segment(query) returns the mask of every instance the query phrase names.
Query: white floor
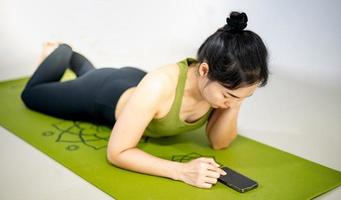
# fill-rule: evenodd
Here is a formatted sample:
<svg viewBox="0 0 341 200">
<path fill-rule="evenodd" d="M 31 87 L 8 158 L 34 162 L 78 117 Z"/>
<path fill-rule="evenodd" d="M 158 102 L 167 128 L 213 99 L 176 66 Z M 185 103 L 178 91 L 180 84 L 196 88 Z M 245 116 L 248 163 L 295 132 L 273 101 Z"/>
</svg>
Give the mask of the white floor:
<svg viewBox="0 0 341 200">
<path fill-rule="evenodd" d="M 340 157 L 341 149 L 340 143 L 341 135 L 341 107 L 339 103 L 341 99 L 341 92 L 306 84 L 301 81 L 292 80 L 278 73 L 272 75 L 268 86 L 258 89 L 254 96 L 244 102 L 239 117 L 239 132 L 243 135 L 321 164 L 337 170 L 341 171 L 341 161 Z M 0 127 L 0 199 L 8 200 L 47 199 L 68 199 L 83 200 L 90 199 L 112 199 L 112 198 L 55 161 L 6 130 Z M 341 199 L 341 191 L 340 187 L 317 198 L 317 199 L 332 200 Z M 13 78 L 13 71 L 1 68 L 0 79 L 6 79 Z M 16 74 L 30 74 L 23 71 Z"/>
</svg>

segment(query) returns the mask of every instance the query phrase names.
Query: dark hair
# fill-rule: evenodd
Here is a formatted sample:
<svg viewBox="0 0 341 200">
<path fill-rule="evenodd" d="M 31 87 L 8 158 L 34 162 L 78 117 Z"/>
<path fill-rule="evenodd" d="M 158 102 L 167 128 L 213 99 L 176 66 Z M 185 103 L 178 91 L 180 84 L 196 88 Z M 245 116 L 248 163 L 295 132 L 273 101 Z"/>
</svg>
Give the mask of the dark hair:
<svg viewBox="0 0 341 200">
<path fill-rule="evenodd" d="M 267 83 L 269 71 L 267 62 L 268 54 L 266 47 L 261 38 L 255 33 L 249 30 L 243 30 L 247 25 L 248 18 L 244 12 L 241 13 L 232 11 L 229 18 L 226 19 L 227 24 L 219 29 L 205 40 L 205 41 L 200 47 L 197 53 L 197 60 L 201 63 L 206 62 L 209 66 L 208 78 L 213 81 L 217 81 L 225 87 L 232 90 L 259 82 L 259 87 L 264 87 Z"/>
</svg>

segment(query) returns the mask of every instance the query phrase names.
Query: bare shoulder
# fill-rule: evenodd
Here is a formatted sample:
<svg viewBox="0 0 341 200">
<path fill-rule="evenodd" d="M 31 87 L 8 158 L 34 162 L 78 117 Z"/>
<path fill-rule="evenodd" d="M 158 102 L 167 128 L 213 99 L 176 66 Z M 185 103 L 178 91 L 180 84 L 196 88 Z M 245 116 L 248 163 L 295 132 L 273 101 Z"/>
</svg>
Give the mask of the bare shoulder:
<svg viewBox="0 0 341 200">
<path fill-rule="evenodd" d="M 176 83 L 177 83 L 178 69 L 175 64 L 166 64 L 168 65 L 163 65 L 147 73 L 147 75 L 143 78 L 149 79 L 148 84 L 151 84 L 159 88 L 154 88 L 158 90 L 156 91 L 161 91 L 163 99 L 165 99 L 169 98 L 172 94 L 172 92 Z"/>
<path fill-rule="evenodd" d="M 163 107 L 164 102 L 168 100 L 173 95 L 176 82 L 176 71 L 173 63 L 168 65 L 163 65 L 150 71 L 144 76 L 136 87 L 130 89 L 130 93 L 128 96 L 126 101 L 120 110 L 117 110 L 118 113 L 124 110 L 124 108 L 128 106 L 127 103 L 133 99 L 140 99 L 137 101 L 141 104 L 151 103 L 151 97 L 153 100 L 154 108 L 156 109 L 158 114 Z"/>
<path fill-rule="evenodd" d="M 137 86 L 127 89 L 122 95 L 118 101 L 115 111 L 115 118 L 118 119 L 127 103 L 132 97 L 140 98 L 140 103 L 144 103 L 143 100 L 147 97 L 152 97 L 155 99 L 159 99 L 159 101 L 154 103 L 157 108 L 157 114 L 163 107 L 163 102 L 169 99 L 174 92 L 175 85 L 177 80 L 177 69 L 176 64 L 169 64 L 167 65 L 163 65 L 148 72 L 141 80 Z M 136 94 L 139 90 L 140 96 L 136 97 Z"/>
</svg>

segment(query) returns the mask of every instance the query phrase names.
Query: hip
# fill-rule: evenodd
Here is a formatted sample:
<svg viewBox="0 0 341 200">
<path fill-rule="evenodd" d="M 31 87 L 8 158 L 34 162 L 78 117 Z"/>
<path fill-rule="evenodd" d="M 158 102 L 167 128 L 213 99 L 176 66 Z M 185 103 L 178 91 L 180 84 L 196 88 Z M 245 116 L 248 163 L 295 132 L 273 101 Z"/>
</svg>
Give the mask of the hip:
<svg viewBox="0 0 341 200">
<path fill-rule="evenodd" d="M 103 81 L 99 86 L 94 97 L 93 101 L 97 114 L 101 117 L 105 118 L 111 122 L 115 122 L 115 112 L 117 108 L 117 105 L 120 99 L 124 92 L 130 88 L 137 86 L 147 72 L 133 67 L 124 67 L 114 70 L 108 70 L 104 69 L 101 71 L 109 73 L 108 74 Z"/>
</svg>

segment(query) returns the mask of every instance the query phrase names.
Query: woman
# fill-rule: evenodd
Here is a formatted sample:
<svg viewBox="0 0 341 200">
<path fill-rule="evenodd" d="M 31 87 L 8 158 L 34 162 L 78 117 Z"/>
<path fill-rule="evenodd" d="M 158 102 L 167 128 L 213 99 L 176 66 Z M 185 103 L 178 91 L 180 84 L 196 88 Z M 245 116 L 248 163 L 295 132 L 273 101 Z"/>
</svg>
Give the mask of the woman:
<svg viewBox="0 0 341 200">
<path fill-rule="evenodd" d="M 206 134 L 212 147 L 216 149 L 226 148 L 237 135 L 237 118 L 240 106 L 244 99 L 252 95 L 257 87 L 265 86 L 268 78 L 267 50 L 261 38 L 254 32 L 247 30 L 243 30 L 247 25 L 247 17 L 246 13 L 231 12 L 226 24 L 206 39 L 197 52 L 197 58 L 186 58 L 176 63 L 165 65 L 148 73 L 135 67 L 109 68 L 95 69 L 89 61 L 66 44 L 49 44 L 45 50 L 46 56 L 27 84 L 21 96 L 23 101 L 28 108 L 58 117 L 74 120 L 87 120 L 114 125 L 109 141 L 107 151 L 107 158 L 109 162 L 119 167 L 143 173 L 179 180 L 194 186 L 204 188 L 209 188 L 217 182 L 217 178 L 225 173 L 212 158 L 198 158 L 186 163 L 181 163 L 158 158 L 144 152 L 136 147 L 142 136 L 159 137 L 169 136 L 178 134 L 201 127 L 206 123 Z M 78 77 L 73 80 L 63 82 L 59 81 L 68 66 Z"/>
</svg>

